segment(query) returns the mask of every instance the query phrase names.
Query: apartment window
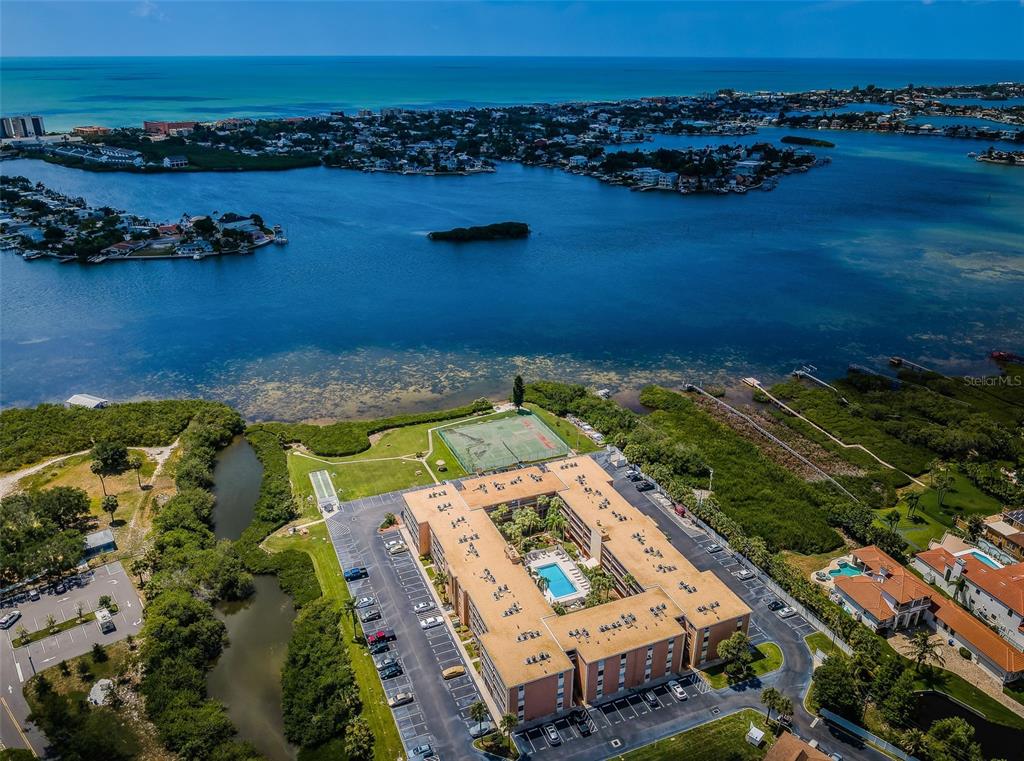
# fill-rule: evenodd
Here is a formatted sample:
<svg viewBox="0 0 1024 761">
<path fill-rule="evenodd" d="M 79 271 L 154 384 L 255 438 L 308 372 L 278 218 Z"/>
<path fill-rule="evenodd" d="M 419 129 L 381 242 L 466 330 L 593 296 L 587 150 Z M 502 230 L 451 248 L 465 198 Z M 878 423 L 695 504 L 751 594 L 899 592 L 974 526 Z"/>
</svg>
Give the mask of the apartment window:
<svg viewBox="0 0 1024 761">
<path fill-rule="evenodd" d="M 744 620 L 741 619 L 737 620 L 736 628 L 739 629 L 741 629 L 743 625 L 743 621 Z"/>
</svg>

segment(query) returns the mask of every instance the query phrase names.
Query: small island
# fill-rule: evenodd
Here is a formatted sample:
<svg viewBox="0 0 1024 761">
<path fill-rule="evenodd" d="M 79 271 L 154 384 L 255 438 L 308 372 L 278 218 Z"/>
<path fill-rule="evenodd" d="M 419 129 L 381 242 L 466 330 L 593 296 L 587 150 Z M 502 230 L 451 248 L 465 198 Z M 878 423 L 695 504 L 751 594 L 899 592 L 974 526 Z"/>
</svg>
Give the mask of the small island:
<svg viewBox="0 0 1024 761">
<path fill-rule="evenodd" d="M 529 237 L 530 229 L 526 223 L 510 221 L 479 226 L 459 227 L 444 231 L 435 231 L 428 234 L 430 240 L 459 242 L 490 241 L 508 239 L 519 239 Z"/>
<path fill-rule="evenodd" d="M 831 148 L 835 148 L 835 143 L 826 140 L 815 138 L 811 138 L 803 136 L 788 135 L 781 138 L 780 142 L 790 144 L 814 147 Z"/>
<path fill-rule="evenodd" d="M 27 260 L 47 257 L 66 262 L 97 264 L 108 261 L 133 261 L 186 258 L 199 260 L 209 256 L 250 253 L 257 248 L 273 243 L 281 245 L 287 242 L 280 225 L 268 228 L 259 214 L 242 215 L 231 212 L 216 215 L 184 215 L 176 222 L 158 222 L 109 207 L 89 207 L 83 198 L 67 196 L 20 176 L 2 176 L 0 180 L 0 251 L 17 253 Z"/>
</svg>

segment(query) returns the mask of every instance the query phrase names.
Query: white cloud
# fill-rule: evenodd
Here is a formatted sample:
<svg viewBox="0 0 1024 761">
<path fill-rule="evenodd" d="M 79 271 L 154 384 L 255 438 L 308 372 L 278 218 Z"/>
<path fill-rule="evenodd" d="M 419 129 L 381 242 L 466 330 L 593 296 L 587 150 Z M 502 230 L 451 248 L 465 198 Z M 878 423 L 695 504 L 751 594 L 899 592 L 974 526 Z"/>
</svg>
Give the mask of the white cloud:
<svg viewBox="0 0 1024 761">
<path fill-rule="evenodd" d="M 165 15 L 158 5 L 152 0 L 143 0 L 133 7 L 131 13 L 140 18 L 152 19 L 157 21 L 161 21 L 165 19 Z"/>
</svg>

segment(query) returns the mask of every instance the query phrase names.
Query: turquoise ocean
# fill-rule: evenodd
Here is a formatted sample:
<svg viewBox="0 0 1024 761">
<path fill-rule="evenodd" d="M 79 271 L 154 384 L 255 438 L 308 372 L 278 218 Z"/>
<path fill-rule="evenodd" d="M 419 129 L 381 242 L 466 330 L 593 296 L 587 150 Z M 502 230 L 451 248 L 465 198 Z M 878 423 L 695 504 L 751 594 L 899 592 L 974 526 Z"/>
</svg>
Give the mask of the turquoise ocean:
<svg viewBox="0 0 1024 761">
<path fill-rule="evenodd" d="M 784 179 L 776 191 L 742 196 L 686 197 L 632 192 L 554 170 L 502 164 L 493 175 L 467 177 L 406 177 L 314 168 L 277 173 L 93 174 L 25 159 L 0 163 L 3 173 L 23 175 L 90 200 L 163 219 L 215 210 L 259 213 L 286 228 L 291 244 L 236 258 L 81 266 L 0 256 L 0 404 L 30 404 L 87 392 L 114 399 L 196 394 L 231 401 L 252 418 L 313 418 L 419 409 L 505 390 L 514 372 L 624 389 L 655 381 L 673 385 L 689 380 L 728 382 L 751 374 L 770 381 L 809 361 L 827 376 L 856 363 L 881 367 L 895 353 L 953 372 L 992 371 L 984 358 L 991 349 L 1024 349 L 1024 170 L 976 163 L 965 156 L 988 145 L 978 141 L 825 131 L 831 165 Z M 449 106 L 701 93 L 721 88 L 786 90 L 823 87 L 1024 80 L 1024 64 L 991 62 L 735 61 L 547 59 L 6 59 L 2 61 L 3 110 L 43 114 L 52 129 L 84 124 L 140 124 L 143 119 L 296 114 L 386 105 Z M 509 219 L 527 221 L 535 232 L 528 240 L 466 246 L 429 242 L 428 230 Z M 686 146 L 688 139 L 663 137 L 647 146 Z M 776 139 L 786 134 L 768 129 L 743 141 Z"/>
</svg>

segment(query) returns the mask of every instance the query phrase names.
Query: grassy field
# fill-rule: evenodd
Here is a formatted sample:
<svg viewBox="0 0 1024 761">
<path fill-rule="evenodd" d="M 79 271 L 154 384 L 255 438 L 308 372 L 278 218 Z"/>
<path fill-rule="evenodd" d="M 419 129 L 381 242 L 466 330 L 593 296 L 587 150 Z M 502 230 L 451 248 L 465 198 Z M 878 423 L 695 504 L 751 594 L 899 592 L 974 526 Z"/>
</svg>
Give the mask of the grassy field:
<svg viewBox="0 0 1024 761">
<path fill-rule="evenodd" d="M 883 430 L 878 422 L 867 417 L 852 414 L 849 407 L 843 406 L 836 395 L 828 390 L 807 386 L 795 381 L 788 381 L 770 388 L 771 392 L 818 425 L 848 444 L 861 444 L 879 457 L 907 473 L 914 475 L 924 472 L 935 455 L 923 447 L 908 445 Z M 806 424 L 781 415 L 781 419 L 806 434 Z M 828 448 L 841 453 L 847 452 L 831 443 Z"/>
<path fill-rule="evenodd" d="M 954 515 L 979 514 L 985 516 L 999 512 L 1001 506 L 998 500 L 980 490 L 970 480 L 955 469 L 950 469 L 954 486 L 946 493 L 941 508 L 938 503 L 938 493 L 931 489 L 923 490 L 915 515 L 908 519 L 906 501 L 901 501 L 895 509 L 901 514 L 901 520 L 896 528 L 911 544 L 922 550 L 927 549 L 929 540 L 940 539 L 944 532 L 954 526 Z M 879 523 L 884 523 L 884 518 L 892 508 L 875 511 Z"/>
<path fill-rule="evenodd" d="M 783 662 L 783 655 L 780 648 L 772 642 L 766 642 L 756 646 L 756 652 L 750 665 L 752 677 L 759 677 L 772 672 L 781 667 Z M 719 689 L 726 687 L 729 683 L 724 665 L 719 665 L 702 671 L 712 688 Z"/>
<path fill-rule="evenodd" d="M 828 552 L 813 554 L 804 554 L 788 551 L 782 553 L 783 557 L 792 565 L 802 571 L 804 575 L 808 577 L 812 574 L 824 568 L 834 559 L 849 553 L 850 549 L 844 546 Z"/>
<path fill-rule="evenodd" d="M 309 476 L 312 471 L 325 470 L 330 474 L 340 501 L 346 501 L 418 485 L 427 485 L 435 483 L 428 470 L 419 461 L 398 459 L 379 461 L 357 461 L 346 463 L 328 463 L 290 450 L 288 454 L 288 464 L 292 488 L 304 517 L 319 517 Z"/>
<path fill-rule="evenodd" d="M 112 528 L 119 548 L 118 557 L 132 553 L 136 542 L 141 540 L 145 532 L 141 530 L 131 531 L 130 526 L 140 511 L 145 512 L 157 490 L 141 490 L 135 471 L 130 470 L 120 475 L 104 477 L 106 492 L 118 498 L 118 508 L 111 519 L 110 514 L 103 511 L 101 506 L 104 492 L 99 478 L 90 471 L 91 458 L 89 454 L 71 457 L 24 478 L 18 484 L 21 489 L 31 491 L 63 486 L 80 488 L 88 493 L 90 500 L 90 512 L 97 520 L 97 529 Z M 157 464 L 141 451 L 133 449 L 129 451 L 140 456 L 143 464 L 138 475 L 144 485 L 152 476 Z"/>
<path fill-rule="evenodd" d="M 363 707 L 362 716 L 368 723 L 375 737 L 374 755 L 375 761 L 393 761 L 404 756 L 404 750 L 390 709 L 387 705 L 385 694 L 372 659 L 365 647 L 353 642 L 354 624 L 350 617 L 344 616 L 341 625 L 341 635 L 348 644 L 350 658 L 359 687 Z M 305 552 L 311 557 L 324 596 L 342 602 L 351 598 L 325 525 L 321 523 L 310 527 L 306 535 L 297 534 L 290 536 L 275 535 L 267 539 L 264 545 L 271 551 L 293 549 Z"/>
<path fill-rule="evenodd" d="M 757 761 L 763 758 L 767 751 L 767 743 L 758 749 L 746 742 L 745 737 L 751 722 L 766 731 L 763 713 L 746 709 L 736 713 L 642 747 L 626 754 L 612 757 L 621 761 L 728 761 Z M 770 732 L 765 737 L 772 738 Z"/>
<path fill-rule="evenodd" d="M 823 651 L 826 655 L 831 655 L 840 649 L 833 644 L 831 639 L 823 633 L 816 631 L 804 638 L 807 645 L 812 654 L 817 650 Z"/>
</svg>

